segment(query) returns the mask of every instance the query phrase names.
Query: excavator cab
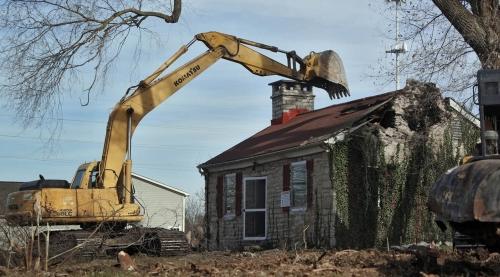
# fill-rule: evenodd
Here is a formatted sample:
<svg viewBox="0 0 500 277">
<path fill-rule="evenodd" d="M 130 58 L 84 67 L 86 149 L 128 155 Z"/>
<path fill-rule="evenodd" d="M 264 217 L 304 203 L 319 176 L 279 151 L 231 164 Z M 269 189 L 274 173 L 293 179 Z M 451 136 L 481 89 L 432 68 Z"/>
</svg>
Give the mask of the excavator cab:
<svg viewBox="0 0 500 277">
<path fill-rule="evenodd" d="M 87 173 L 88 169 L 88 164 L 84 164 L 80 166 L 79 166 L 72 180 L 70 188 L 72 189 L 87 188 L 86 183 L 87 183 L 89 178 Z"/>
<path fill-rule="evenodd" d="M 71 185 L 71 189 L 90 189 L 97 188 L 99 171 L 98 168 L 98 162 L 93 162 L 91 163 L 86 163 L 79 166 L 72 180 Z"/>
</svg>

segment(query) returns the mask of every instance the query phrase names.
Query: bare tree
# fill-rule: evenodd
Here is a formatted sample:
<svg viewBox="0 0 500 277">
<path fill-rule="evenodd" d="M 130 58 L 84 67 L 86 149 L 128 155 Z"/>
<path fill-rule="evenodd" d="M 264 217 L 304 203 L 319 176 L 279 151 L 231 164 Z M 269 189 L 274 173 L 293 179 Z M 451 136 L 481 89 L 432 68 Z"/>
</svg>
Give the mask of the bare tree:
<svg viewBox="0 0 500 277">
<path fill-rule="evenodd" d="M 136 0 L 8 0 L 0 2 L 0 30 L 2 34 L 0 53 L 1 76 L 0 93 L 23 119 L 26 124 L 40 123 L 46 116 L 50 116 L 59 105 L 61 96 L 75 78 L 83 81 L 86 93 L 90 93 L 98 83 L 106 79 L 108 71 L 117 58 L 126 42 L 134 30 L 140 33 L 150 31 L 145 19 L 155 18 L 167 23 L 174 23 L 178 21 L 181 11 L 181 0 L 174 0 L 169 6 L 168 1 L 154 0 L 147 1 Z M 87 70 L 92 71 L 92 77 L 79 78 L 79 73 Z"/>
<path fill-rule="evenodd" d="M 465 1 L 453 0 L 433 0 L 433 2 L 450 22 L 453 26 L 462 36 L 465 41 L 474 51 L 477 54 L 483 68 L 492 69 L 496 69 L 500 68 L 500 2 L 497 0 L 469 0 Z"/>
<path fill-rule="evenodd" d="M 475 80 L 476 71 L 481 68 L 500 68 L 500 9 L 498 0 L 426 0 L 422 1 L 408 0 L 401 3 L 402 27 L 400 39 L 407 41 L 410 47 L 408 52 L 402 60 L 400 65 L 401 75 L 426 81 L 438 83 L 444 91 L 453 92 L 463 91 L 471 87 Z M 380 73 L 393 72 L 393 68 L 384 68 Z"/>
<path fill-rule="evenodd" d="M 195 247 L 200 247 L 205 237 L 205 193 L 203 188 L 187 199 L 186 208 L 186 229 L 185 231 L 188 235 L 190 244 Z"/>
</svg>

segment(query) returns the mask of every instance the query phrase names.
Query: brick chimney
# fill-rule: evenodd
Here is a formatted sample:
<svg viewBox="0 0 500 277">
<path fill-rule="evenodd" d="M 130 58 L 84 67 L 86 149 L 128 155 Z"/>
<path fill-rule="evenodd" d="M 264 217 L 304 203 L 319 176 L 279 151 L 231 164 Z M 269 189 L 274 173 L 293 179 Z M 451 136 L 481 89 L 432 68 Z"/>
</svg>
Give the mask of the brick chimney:
<svg viewBox="0 0 500 277">
<path fill-rule="evenodd" d="M 272 117 L 271 124 L 274 125 L 286 123 L 301 113 L 312 111 L 314 110 L 314 97 L 311 85 L 299 82 L 286 80 L 281 80 L 269 84 L 272 88 Z"/>
</svg>

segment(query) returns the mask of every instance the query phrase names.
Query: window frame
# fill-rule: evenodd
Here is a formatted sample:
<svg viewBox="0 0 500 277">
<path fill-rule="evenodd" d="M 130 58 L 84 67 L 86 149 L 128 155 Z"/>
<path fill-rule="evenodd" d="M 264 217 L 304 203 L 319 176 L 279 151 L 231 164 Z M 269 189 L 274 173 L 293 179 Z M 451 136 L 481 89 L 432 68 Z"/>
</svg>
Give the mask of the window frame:
<svg viewBox="0 0 500 277">
<path fill-rule="evenodd" d="M 237 183 L 236 177 L 236 173 L 231 173 L 229 174 L 224 174 L 223 177 L 223 183 L 222 187 L 223 191 L 223 197 L 222 201 L 223 211 L 223 218 L 227 220 L 235 218 L 236 214 L 236 181 Z M 232 204 L 232 212 L 228 213 L 226 204 L 228 195 L 227 194 L 228 190 L 226 188 L 226 178 L 233 178 L 233 196 L 232 194 L 233 199 Z"/>
<path fill-rule="evenodd" d="M 78 170 L 77 170 L 74 176 L 70 186 L 70 189 L 79 189 L 81 188 L 82 182 L 85 176 L 86 170 L 84 169 L 80 169 Z M 74 183 L 77 182 L 79 183 Z"/>
<path fill-rule="evenodd" d="M 308 206 L 307 200 L 308 190 L 308 174 L 307 161 L 305 160 L 301 160 L 303 161 L 299 161 L 290 163 L 290 189 L 289 187 L 290 193 L 290 208 L 292 212 L 297 212 L 306 211 Z M 299 165 L 303 165 L 304 169 L 304 191 L 305 189 L 304 198 L 304 204 L 300 206 L 296 206 L 295 203 L 295 193 L 293 175 L 293 170 L 294 166 L 298 166 Z"/>
<path fill-rule="evenodd" d="M 268 236 L 268 209 L 267 211 L 268 205 L 268 176 L 259 176 L 257 177 L 244 177 L 242 187 L 242 203 L 243 213 L 242 211 L 243 219 L 242 224 L 243 228 L 242 232 L 243 240 L 255 241 L 262 240 L 266 240 Z M 254 180 L 264 180 L 265 186 L 265 191 L 264 208 L 259 208 L 253 209 L 251 208 L 247 209 L 246 204 L 246 189 L 247 181 L 251 181 Z M 246 214 L 248 212 L 264 212 L 265 216 L 264 217 L 264 223 L 265 233 L 264 237 L 246 237 L 246 232 L 245 234 L 246 226 L 245 227 Z"/>
</svg>

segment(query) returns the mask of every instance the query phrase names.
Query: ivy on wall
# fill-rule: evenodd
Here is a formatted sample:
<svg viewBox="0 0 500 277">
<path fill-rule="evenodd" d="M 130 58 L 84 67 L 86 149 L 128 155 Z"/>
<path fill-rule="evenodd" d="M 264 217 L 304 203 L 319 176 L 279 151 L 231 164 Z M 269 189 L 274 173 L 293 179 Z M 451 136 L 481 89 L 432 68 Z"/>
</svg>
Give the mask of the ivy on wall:
<svg viewBox="0 0 500 277">
<path fill-rule="evenodd" d="M 336 200 L 335 235 L 338 248 L 354 248 L 385 247 L 387 243 L 396 244 L 414 243 L 420 241 L 438 241 L 451 240 L 451 233 L 441 231 L 434 222 L 434 217 L 426 205 L 429 190 L 438 177 L 450 168 L 456 166 L 461 155 L 459 149 L 471 154 L 479 135 L 478 129 L 467 123 L 462 125 L 462 139 L 458 142 L 452 140 L 451 125 L 445 129 L 443 137 L 438 140 L 430 136 L 426 128 L 420 129 L 404 146 L 399 144 L 393 157 L 387 162 L 384 156 L 384 146 L 378 137 L 379 127 L 364 127 L 351 134 L 345 141 L 331 145 L 329 150 L 331 171 L 330 176 Z"/>
</svg>

